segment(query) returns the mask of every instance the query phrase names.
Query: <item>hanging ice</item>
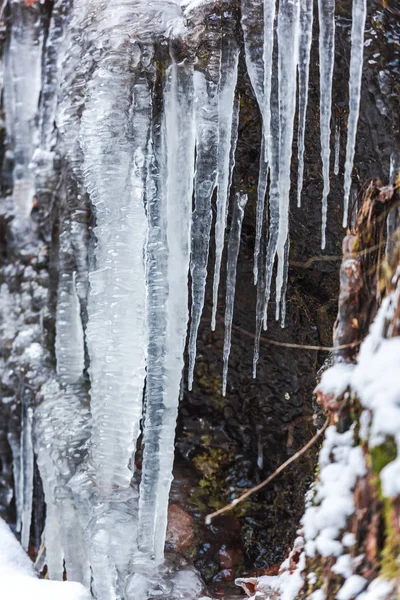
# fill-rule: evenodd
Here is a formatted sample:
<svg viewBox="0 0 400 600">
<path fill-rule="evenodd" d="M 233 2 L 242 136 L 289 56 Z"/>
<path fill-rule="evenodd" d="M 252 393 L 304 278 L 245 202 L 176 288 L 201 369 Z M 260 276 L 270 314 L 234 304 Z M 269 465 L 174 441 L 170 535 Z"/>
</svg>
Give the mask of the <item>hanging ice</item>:
<svg viewBox="0 0 400 600">
<path fill-rule="evenodd" d="M 216 202 L 212 327 L 216 324 L 217 303 L 231 188 L 234 178 L 240 100 L 237 85 L 241 37 L 237 35 L 237 14 L 228 3 L 211 0 L 115 0 L 111 3 L 83 0 L 55 0 L 48 12 L 37 2 L 10 2 L 11 27 L 5 49 L 4 91 L 9 149 L 14 149 L 14 195 L 17 217 L 34 227 L 36 220 L 29 221 L 34 192 L 43 213 L 51 203 L 57 207 L 58 274 L 54 284 L 55 364 L 50 363 L 34 409 L 24 397 L 22 437 L 9 436 L 15 463 L 17 517 L 24 545 L 28 547 L 31 522 L 34 448 L 43 483 L 47 509 L 44 539 L 49 576 L 80 581 L 91 588 L 97 600 L 144 600 L 154 582 L 160 583 L 174 453 L 175 426 L 181 390 L 188 321 L 188 278 L 190 269 L 192 295 L 188 385 L 192 387 L 198 329 L 204 306 L 214 198 Z M 302 193 L 313 11 L 312 0 L 280 0 L 276 19 L 276 0 L 240 0 L 245 66 L 260 110 L 261 135 L 254 250 L 254 279 L 257 285 L 256 332 L 253 371 L 255 377 L 263 321 L 265 328 L 273 275 L 276 267 L 276 316 L 284 324 L 288 269 L 290 177 L 298 76 L 298 204 Z M 334 39 L 334 0 L 319 0 L 321 152 L 323 165 L 323 245 L 329 189 L 330 132 Z M 223 389 L 226 393 L 238 256 L 247 194 L 234 194 L 227 258 Z M 365 0 L 354 0 L 346 184 L 350 181 L 360 93 Z M 195 578 L 176 576 L 169 589 L 180 596 L 187 580 L 193 597 L 199 592 Z M 339 168 L 339 129 L 335 137 L 335 174 Z M 137 464 L 136 443 L 141 432 L 142 465 Z M 268 232 L 265 200 L 269 183 Z M 5 283 L 0 291 L 11 304 Z"/>
<path fill-rule="evenodd" d="M 5 52 L 4 89 L 4 99 L 7 135 L 12 146 L 14 161 L 14 186 L 13 195 L 15 210 L 18 216 L 25 221 L 31 212 L 35 192 L 34 181 L 34 175 L 30 167 L 31 160 L 36 146 L 38 142 L 36 122 L 41 86 L 41 69 L 43 33 L 40 10 L 38 3 L 28 7 L 25 2 L 14 1 L 10 4 L 12 16 L 12 26 L 11 35 L 8 47 Z"/>
<path fill-rule="evenodd" d="M 242 0 L 241 6 L 246 65 L 250 80 L 262 115 L 262 138 L 260 152 L 260 160 L 256 215 L 256 227 L 254 253 L 254 281 L 257 285 L 259 273 L 259 265 L 260 243 L 262 234 L 268 176 L 268 150 L 270 143 L 270 130 L 271 114 L 270 103 L 271 97 L 272 63 L 274 39 L 275 0 Z M 260 35 L 260 25 L 263 21 L 263 30 Z"/>
<path fill-rule="evenodd" d="M 237 266 L 244 213 L 248 198 L 246 194 L 237 193 L 235 197 L 234 208 L 233 206 L 231 227 L 228 246 L 227 265 L 226 300 L 225 317 L 225 333 L 223 357 L 224 362 L 223 371 L 223 375 L 222 396 L 226 395 L 228 369 L 231 344 L 231 336 L 235 295 Z"/>
<path fill-rule="evenodd" d="M 334 165 L 334 174 L 337 176 L 339 173 L 340 159 L 340 129 L 338 125 L 337 125 L 335 129 L 335 144 Z"/>
<path fill-rule="evenodd" d="M 282 291 L 285 283 L 285 275 L 288 257 L 285 252 L 288 236 L 289 214 L 290 172 L 296 102 L 296 74 L 298 59 L 298 45 L 300 10 L 300 0 L 285 0 L 280 3 L 278 18 L 278 41 L 279 63 L 278 69 L 279 91 L 279 115 L 280 121 L 279 144 L 279 225 L 276 252 L 278 261 L 276 283 L 276 319 L 279 319 L 281 308 Z"/>
<path fill-rule="evenodd" d="M 220 67 L 220 50 L 219 46 L 213 51 L 209 50 L 209 59 L 208 68 L 203 72 L 199 70 L 194 72 L 194 85 L 196 136 L 196 166 L 194 182 L 194 195 L 195 207 L 192 218 L 192 237 L 190 266 L 192 291 L 191 320 L 189 344 L 188 390 L 192 389 L 196 352 L 197 335 L 204 304 L 206 282 L 212 220 L 212 199 L 217 181 L 218 131 L 218 83 Z"/>
<path fill-rule="evenodd" d="M 226 36 L 222 42 L 218 102 L 218 127 L 217 192 L 217 211 L 215 227 L 215 260 L 213 290 L 212 328 L 215 330 L 220 276 L 229 198 L 231 177 L 234 163 L 231 150 L 233 141 L 237 136 L 237 131 L 233 129 L 235 122 L 237 125 L 237 115 L 235 115 L 235 95 L 238 72 L 239 49 L 234 37 Z"/>
<path fill-rule="evenodd" d="M 20 453 L 21 466 L 20 470 L 22 498 L 21 515 L 21 544 L 24 550 L 28 550 L 29 546 L 30 532 L 32 515 L 33 495 L 34 461 L 32 434 L 33 409 L 29 406 L 25 405 L 22 407 L 23 413 L 21 428 L 21 455 Z"/>
<path fill-rule="evenodd" d="M 306 117 L 308 101 L 309 68 L 310 64 L 310 57 L 312 38 L 313 16 L 313 0 L 302 0 L 300 3 L 300 25 L 299 48 L 299 60 L 298 71 L 299 79 L 298 124 L 298 172 L 297 195 L 297 206 L 301 207 L 301 197 L 303 185 L 304 159 L 304 149 L 306 121 Z"/>
<path fill-rule="evenodd" d="M 116 47 L 113 53 L 105 54 L 92 77 L 87 95 L 80 134 L 84 157 L 84 175 L 87 188 L 96 211 L 96 269 L 89 274 L 91 290 L 89 298 L 87 336 L 90 361 L 92 427 L 92 456 L 97 475 L 97 482 L 101 495 L 108 496 L 114 487 L 125 487 L 129 485 L 132 475 L 129 465 L 139 431 L 145 373 L 146 349 L 143 343 L 146 335 L 145 322 L 145 309 L 146 301 L 144 251 L 147 229 L 144 201 L 146 151 L 150 119 L 150 95 L 146 79 L 132 74 L 139 61 L 140 53 L 124 46 L 125 37 L 116 29 L 113 41 Z"/>
<path fill-rule="evenodd" d="M 146 403 L 142 476 L 139 499 L 139 524 L 138 539 L 140 554 L 140 568 L 147 572 L 162 561 L 166 533 L 168 500 L 172 476 L 175 431 L 188 321 L 188 282 L 190 239 L 191 209 L 193 189 L 195 133 L 193 105 L 193 68 L 187 64 L 179 65 L 174 62 L 167 72 L 167 80 L 164 94 L 165 106 L 161 136 L 161 171 L 166 186 L 160 185 L 160 196 L 154 198 L 152 210 L 159 210 L 164 221 L 163 230 L 160 222 L 151 223 L 149 233 L 149 243 L 156 227 L 155 235 L 162 238 L 156 241 L 155 253 L 149 252 L 148 283 L 152 289 L 152 279 L 156 272 L 167 279 L 159 279 L 158 284 L 162 296 L 166 297 L 163 305 L 149 304 L 149 353 L 146 390 Z M 157 290 L 153 290 L 154 297 L 157 301 Z"/>
<path fill-rule="evenodd" d="M 363 64 L 364 33 L 367 9 L 367 4 L 366 0 L 353 0 L 352 26 L 351 35 L 351 53 L 349 83 L 349 112 L 347 136 L 344 188 L 344 205 L 343 226 L 347 227 L 349 201 L 351 186 L 351 179 L 355 149 L 356 136 L 360 105 Z"/>
<path fill-rule="evenodd" d="M 323 182 L 324 180 L 322 203 L 322 224 L 321 249 L 325 249 L 326 237 L 327 205 L 330 188 L 330 134 L 332 95 L 332 86 L 334 63 L 335 39 L 335 0 L 318 0 L 319 20 L 320 33 L 319 38 L 320 72 L 320 123 L 321 153 L 323 172 Z"/>
</svg>

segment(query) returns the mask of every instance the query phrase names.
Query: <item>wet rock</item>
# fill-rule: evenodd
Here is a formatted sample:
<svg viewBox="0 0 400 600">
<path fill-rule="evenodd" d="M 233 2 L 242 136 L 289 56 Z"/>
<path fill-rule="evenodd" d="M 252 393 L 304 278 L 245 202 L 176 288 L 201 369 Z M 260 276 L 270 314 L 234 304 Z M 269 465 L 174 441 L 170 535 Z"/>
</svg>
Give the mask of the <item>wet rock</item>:
<svg viewBox="0 0 400 600">
<path fill-rule="evenodd" d="M 183 552 L 189 548 L 192 545 L 194 537 L 194 521 L 192 516 L 177 505 L 175 504 L 171 504 L 168 509 L 167 545 L 172 549 L 178 552 Z"/>
</svg>

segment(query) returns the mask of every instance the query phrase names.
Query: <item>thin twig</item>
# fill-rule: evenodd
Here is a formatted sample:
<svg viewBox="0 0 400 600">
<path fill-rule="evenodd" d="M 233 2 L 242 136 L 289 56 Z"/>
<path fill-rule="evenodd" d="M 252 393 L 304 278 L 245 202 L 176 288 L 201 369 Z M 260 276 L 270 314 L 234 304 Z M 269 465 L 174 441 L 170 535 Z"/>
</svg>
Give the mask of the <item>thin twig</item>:
<svg viewBox="0 0 400 600">
<path fill-rule="evenodd" d="M 206 516 L 205 521 L 208 526 L 211 523 L 212 519 L 231 510 L 250 496 L 263 488 L 292 463 L 305 453 L 308 449 L 312 447 L 318 439 L 325 431 L 330 421 L 330 417 L 327 418 L 323 426 L 314 436 L 310 441 L 306 444 L 294 455 L 279 467 L 269 477 L 259 484 L 243 493 L 239 498 L 234 499 L 231 503 L 220 509 Z"/>
<path fill-rule="evenodd" d="M 314 256 L 303 262 L 293 260 L 289 260 L 289 265 L 295 267 L 307 269 L 311 267 L 315 262 L 338 262 L 343 260 L 343 254 L 340 255 L 326 255 L 328 256 L 320 255 Z M 386 245 L 386 240 L 384 240 L 379 243 L 373 246 L 357 251 L 349 253 L 346 253 L 345 258 L 357 258 L 365 256 L 377 250 Z"/>
<path fill-rule="evenodd" d="M 281 342 L 262 336 L 261 336 L 259 341 L 263 342 L 280 347 L 284 347 L 297 349 L 310 350 L 331 352 L 360 345 L 361 341 L 358 341 L 333 347 L 313 345 L 307 345 L 285 342 Z M 254 339 L 256 335 L 237 325 L 233 324 L 232 328 L 239 331 L 244 334 Z"/>
</svg>

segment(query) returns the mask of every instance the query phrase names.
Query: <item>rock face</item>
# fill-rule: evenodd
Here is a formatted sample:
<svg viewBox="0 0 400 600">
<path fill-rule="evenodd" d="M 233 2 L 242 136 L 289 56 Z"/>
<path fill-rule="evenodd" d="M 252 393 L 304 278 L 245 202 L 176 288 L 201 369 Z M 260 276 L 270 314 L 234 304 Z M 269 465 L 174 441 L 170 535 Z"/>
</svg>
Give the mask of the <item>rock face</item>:
<svg viewBox="0 0 400 600">
<path fill-rule="evenodd" d="M 339 290 L 338 272 L 340 260 L 344 150 L 348 107 L 349 7 L 337 6 L 336 60 L 334 77 L 332 130 L 341 132 L 338 175 L 331 176 L 326 254 L 320 252 L 320 205 L 322 189 L 318 110 L 319 100 L 318 46 L 316 26 L 313 34 L 302 209 L 295 207 L 296 186 L 291 191 L 289 280 L 286 325 L 284 330 L 274 320 L 274 296 L 271 300 L 269 326 L 262 339 L 257 379 L 252 378 L 253 349 L 257 292 L 252 282 L 257 187 L 261 138 L 261 117 L 245 66 L 238 2 L 225 2 L 229 34 L 233 31 L 240 47 L 238 85 L 240 100 L 239 133 L 231 197 L 237 192 L 249 194 L 238 264 L 234 323 L 227 396 L 222 399 L 223 301 L 219 306 L 215 333 L 210 330 L 212 303 L 212 267 L 208 274 L 204 314 L 200 323 L 193 391 L 183 388 L 176 435 L 175 482 L 172 491 L 180 500 L 169 509 L 170 542 L 176 551 L 188 554 L 207 582 L 220 591 L 239 573 L 264 572 L 283 560 L 292 544 L 304 508 L 303 495 L 313 476 L 314 456 L 306 456 L 271 486 L 230 517 L 222 518 L 209 529 L 202 524 L 204 516 L 268 475 L 312 435 L 312 393 L 317 373 L 327 354 L 316 350 L 275 345 L 271 342 L 315 346 L 330 346 Z M 93 230 L 97 218 L 80 171 L 83 156 L 72 126 L 65 127 L 63 141 L 53 130 L 53 118 L 49 118 L 50 131 L 43 131 L 43 143 L 56 148 L 54 157 L 43 152 L 36 155 L 36 195 L 29 228 L 20 236 L 11 197 L 17 166 L 26 166 L 24 156 L 11 157 L 15 136 L 2 132 L 1 281 L 1 387 L 2 395 L 0 437 L 1 467 L 0 504 L 7 517 L 21 526 L 24 545 L 38 551 L 44 513 L 42 489 L 52 476 L 42 483 L 34 461 L 31 438 L 20 435 L 21 425 L 29 424 L 32 409 L 44 402 L 43 384 L 51 395 L 51 404 L 41 409 L 61 431 L 64 419 L 57 411 L 60 397 L 81 408 L 79 426 L 67 448 L 56 448 L 64 470 L 56 482 L 61 489 L 75 467 L 88 453 L 88 408 L 89 402 L 88 349 L 82 345 L 79 361 L 65 353 L 62 358 L 69 372 L 57 371 L 57 321 L 62 323 L 62 299 L 70 297 L 79 305 L 83 329 L 87 324 L 87 269 L 95 264 Z M 396 166 L 396 150 L 399 146 L 399 41 L 395 7 L 370 7 L 367 20 L 363 89 L 353 185 L 355 199 L 362 184 L 372 176 L 389 180 L 390 156 Z M 216 28 L 222 17 L 219 4 L 206 1 L 191 17 L 195 36 L 182 45 L 177 36 L 172 49 L 178 59 L 196 50 L 203 70 L 212 67 Z M 54 49 L 62 37 L 70 5 L 69 1 L 28 5 L 36 37 L 31 46 L 41 48 L 51 25 Z M 166 54 L 162 43 L 154 56 L 141 54 L 147 80 L 155 80 L 158 99 Z M 5 45 L 8 49 L 14 21 L 21 6 L 11 2 L 6 13 Z M 54 82 L 49 60 L 42 90 L 51 107 Z M 110 68 L 130 73 L 133 59 L 122 52 Z M 77 72 L 63 84 L 79 93 L 83 84 Z M 34 486 L 33 529 L 29 528 L 30 504 L 26 500 Z M 5 122 L 12 120 L 10 99 L 2 105 Z M 361 503 L 380 502 L 367 488 Z M 373 554 L 377 538 L 368 533 L 369 556 Z M 134 510 L 135 498 L 126 498 L 126 515 Z M 87 72 L 94 73 L 90 53 L 85 54 Z M 219 297 L 224 298 L 225 269 L 223 265 Z M 79 381 L 67 381 L 70 373 L 78 370 L 82 375 Z M 84 106 L 66 106 L 65 111 L 74 109 L 79 117 Z M 292 181 L 296 180 L 297 166 L 293 160 Z M 69 509 L 68 498 L 61 498 L 65 512 Z M 86 169 L 102 168 L 95 160 Z M 216 258 L 211 245 L 210 266 Z M 79 326 L 71 333 L 80 338 Z M 12 501 L 12 468 L 15 494 Z M 139 450 L 135 463 L 142 464 Z M 107 230 L 107 214 L 102 227 Z M 103 32 L 110 25 L 103 21 Z"/>
</svg>

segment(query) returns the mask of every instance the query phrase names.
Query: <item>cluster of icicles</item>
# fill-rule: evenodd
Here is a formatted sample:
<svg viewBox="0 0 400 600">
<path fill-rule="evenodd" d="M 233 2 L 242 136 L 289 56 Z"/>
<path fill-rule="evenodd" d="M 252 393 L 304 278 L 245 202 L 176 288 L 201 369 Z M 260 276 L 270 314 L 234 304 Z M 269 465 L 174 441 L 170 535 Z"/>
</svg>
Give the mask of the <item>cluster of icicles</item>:
<svg viewBox="0 0 400 600">
<path fill-rule="evenodd" d="M 189 318 L 189 273 L 191 280 L 189 351 L 189 389 L 193 381 L 197 334 L 204 305 L 214 198 L 216 202 L 212 329 L 216 323 L 218 292 L 238 131 L 239 109 L 237 82 L 240 52 L 232 3 L 219 0 L 112 0 L 55 0 L 47 37 L 41 32 L 38 4 L 11 1 L 12 24 L 4 62 L 5 103 L 8 134 L 14 145 L 15 211 L 22 220 L 29 218 L 36 173 L 42 181 L 53 176 L 53 153 L 60 153 L 80 187 L 89 194 L 96 220 L 94 252 L 89 257 L 89 287 L 82 284 L 82 272 L 71 272 L 61 261 L 56 326 L 57 377 L 42 390 L 43 402 L 36 410 L 36 452 L 45 490 L 47 509 L 45 540 L 50 576 L 61 578 L 64 560 L 68 575 L 90 586 L 99 600 L 140 598 L 137 576 L 144 577 L 162 563 L 167 522 L 168 497 L 172 478 L 175 428 Z M 240 0 L 245 63 L 262 118 L 262 129 L 253 276 L 258 287 L 256 318 L 257 341 L 266 322 L 273 270 L 276 261 L 276 317 L 283 322 L 289 246 L 290 171 L 297 99 L 298 107 L 298 204 L 302 193 L 308 85 L 313 19 L 313 0 L 255 0 Z M 329 187 L 332 79 L 334 66 L 335 0 L 319 0 L 320 60 L 320 123 L 324 186 L 322 202 L 322 248 L 324 244 Z M 353 14 L 349 96 L 350 105 L 345 173 L 345 224 L 346 220 L 360 99 L 366 0 L 353 0 Z M 237 262 L 247 195 L 238 192 L 233 200 L 227 256 L 227 269 L 223 390 L 225 395 L 230 348 Z M 86 264 L 87 252 L 73 216 L 60 235 L 61 253 L 76 252 L 75 264 Z M 78 389 L 85 366 L 85 344 L 89 359 L 90 409 L 80 400 Z M 135 465 L 136 442 L 142 429 L 143 457 L 140 474 Z M 204 44 L 206 59 L 194 60 L 193 49 Z M 82 326 L 81 303 L 87 295 L 87 326 Z M 268 189 L 269 231 L 262 230 Z M 162 108 L 153 100 L 162 85 Z M 256 341 L 254 371 L 259 357 Z"/>
</svg>

